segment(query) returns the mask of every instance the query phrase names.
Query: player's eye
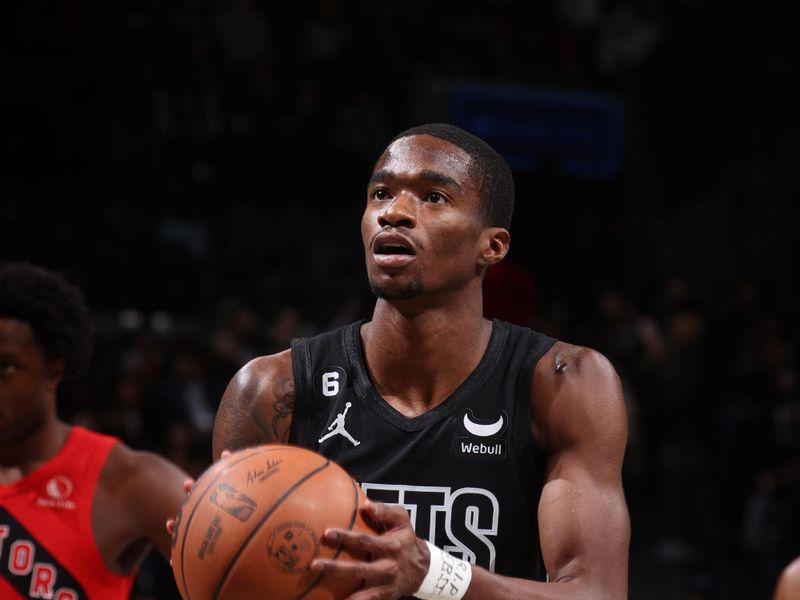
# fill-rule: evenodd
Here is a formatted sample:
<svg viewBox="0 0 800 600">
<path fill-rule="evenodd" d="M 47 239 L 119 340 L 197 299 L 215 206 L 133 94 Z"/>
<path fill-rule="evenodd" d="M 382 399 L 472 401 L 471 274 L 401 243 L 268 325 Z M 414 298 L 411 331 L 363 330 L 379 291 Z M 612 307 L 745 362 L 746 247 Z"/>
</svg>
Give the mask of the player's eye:
<svg viewBox="0 0 800 600">
<path fill-rule="evenodd" d="M 16 365 L 10 362 L 6 361 L 0 361 L 0 374 L 6 375 L 13 373 L 16 369 Z"/>
<path fill-rule="evenodd" d="M 391 197 L 390 196 L 389 192 L 386 188 L 380 187 L 374 190 L 371 196 L 377 200 L 385 200 Z"/>
<path fill-rule="evenodd" d="M 432 192 L 427 196 L 426 200 L 431 203 L 436 204 L 443 204 L 447 203 L 447 198 L 439 192 Z"/>
</svg>

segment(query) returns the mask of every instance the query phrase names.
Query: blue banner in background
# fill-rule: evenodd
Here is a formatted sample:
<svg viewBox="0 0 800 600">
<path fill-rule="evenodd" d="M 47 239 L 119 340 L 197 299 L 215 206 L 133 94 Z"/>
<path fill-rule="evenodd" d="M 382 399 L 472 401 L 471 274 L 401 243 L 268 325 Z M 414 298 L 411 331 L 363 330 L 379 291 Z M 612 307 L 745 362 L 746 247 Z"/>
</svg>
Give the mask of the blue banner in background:
<svg viewBox="0 0 800 600">
<path fill-rule="evenodd" d="M 458 85 L 450 89 L 448 101 L 450 122 L 467 130 L 485 140 L 504 156 L 514 171 L 535 171 L 543 161 L 552 163 L 560 174 L 574 177 L 610 179 L 618 175 L 621 167 L 621 154 L 623 113 L 621 101 L 616 97 L 597 93 L 534 88 L 481 85 Z"/>
</svg>

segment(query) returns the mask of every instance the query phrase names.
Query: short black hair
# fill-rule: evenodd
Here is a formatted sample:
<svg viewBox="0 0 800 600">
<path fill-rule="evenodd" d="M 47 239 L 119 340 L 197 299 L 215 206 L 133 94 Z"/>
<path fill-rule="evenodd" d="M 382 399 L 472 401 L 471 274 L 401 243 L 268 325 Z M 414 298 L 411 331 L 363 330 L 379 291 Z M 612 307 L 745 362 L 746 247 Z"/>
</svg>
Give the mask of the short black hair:
<svg viewBox="0 0 800 600">
<path fill-rule="evenodd" d="M 478 184 L 481 201 L 481 211 L 485 224 L 510 229 L 514 206 L 515 189 L 511 170 L 505 159 L 486 142 L 474 135 L 456 126 L 445 123 L 431 123 L 413 127 L 402 132 L 393 138 L 387 146 L 399 139 L 416 135 L 429 135 L 446 141 L 458 147 L 468 154 L 472 159 L 468 171 Z"/>
<path fill-rule="evenodd" d="M 64 358 L 64 381 L 70 382 L 80 379 L 88 369 L 92 354 L 92 320 L 82 292 L 66 280 L 62 275 L 38 266 L 25 263 L 0 263 L 0 317 L 18 320 L 29 324 L 47 359 Z"/>
</svg>

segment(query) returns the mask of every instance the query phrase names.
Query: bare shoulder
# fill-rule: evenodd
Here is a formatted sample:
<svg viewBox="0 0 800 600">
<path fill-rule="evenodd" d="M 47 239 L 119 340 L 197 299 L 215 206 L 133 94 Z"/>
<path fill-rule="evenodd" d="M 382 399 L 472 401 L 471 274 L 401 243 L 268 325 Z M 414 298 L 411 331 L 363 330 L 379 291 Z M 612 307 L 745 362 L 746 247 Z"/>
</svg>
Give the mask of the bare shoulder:
<svg viewBox="0 0 800 600">
<path fill-rule="evenodd" d="M 264 443 L 288 441 L 294 402 L 294 385 L 291 349 L 280 353 L 256 358 L 244 365 L 232 378 L 225 391 L 216 417 L 213 438 L 213 453 L 216 460 L 224 449 L 235 450 L 245 447 Z"/>
<path fill-rule="evenodd" d="M 774 600 L 795 600 L 800 598 L 800 557 L 798 557 L 783 570 L 778 580 L 775 591 Z"/>
<path fill-rule="evenodd" d="M 543 380 L 555 385 L 561 385 L 573 383 L 590 378 L 617 378 L 616 371 L 607 358 L 599 352 L 591 348 L 571 344 L 558 340 L 542 357 L 536 365 L 534 382 Z"/>
<path fill-rule="evenodd" d="M 596 350 L 559 341 L 542 357 L 535 368 L 531 391 L 534 435 L 543 447 L 562 448 L 578 442 L 605 445 L 618 451 L 621 443 L 623 449 L 627 436 L 627 418 L 620 380 L 615 369 L 608 359 Z"/>
<path fill-rule="evenodd" d="M 251 360 L 242 367 L 234 376 L 232 380 L 238 384 L 245 385 L 251 385 L 249 378 L 253 376 L 266 377 L 287 376 L 291 378 L 292 374 L 292 352 L 288 349 L 282 352 L 270 355 L 260 356 Z"/>
</svg>

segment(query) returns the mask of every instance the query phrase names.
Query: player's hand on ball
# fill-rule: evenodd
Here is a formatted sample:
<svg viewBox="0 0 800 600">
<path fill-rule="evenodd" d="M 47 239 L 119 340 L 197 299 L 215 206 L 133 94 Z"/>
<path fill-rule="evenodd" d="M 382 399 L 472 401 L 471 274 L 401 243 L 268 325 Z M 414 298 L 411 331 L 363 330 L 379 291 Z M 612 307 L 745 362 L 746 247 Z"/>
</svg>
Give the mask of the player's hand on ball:
<svg viewBox="0 0 800 600">
<path fill-rule="evenodd" d="M 177 522 L 177 518 L 171 518 L 166 521 L 166 528 L 169 535 L 171 538 L 173 536 L 176 522 Z M 183 483 L 183 488 L 184 494 L 188 496 L 192 489 L 195 483 L 194 479 L 188 478 Z M 224 450 L 221 455 L 221 458 L 225 457 L 230 454 L 230 451 Z M 172 564 L 172 559 L 170 559 L 170 564 Z"/>
<path fill-rule="evenodd" d="M 169 518 L 166 522 L 166 529 L 171 539 L 174 534 L 175 526 L 178 518 Z M 184 494 L 188 495 L 194 485 L 195 481 L 194 479 L 186 479 L 183 483 Z M 172 565 L 172 559 L 170 558 L 169 564 Z"/>
<path fill-rule="evenodd" d="M 195 481 L 194 479 L 186 479 L 183 483 L 183 490 L 185 495 L 188 495 L 194 485 Z M 176 518 L 171 518 L 166 521 L 166 528 L 171 537 L 173 533 L 176 521 Z"/>
<path fill-rule="evenodd" d="M 362 532 L 339 529 L 330 529 L 325 532 L 325 541 L 330 544 L 343 546 L 351 551 L 368 553 L 371 558 L 369 562 L 317 559 L 312 563 L 311 568 L 315 572 L 362 580 L 364 584 L 362 588 L 350 596 L 346 600 L 394 600 L 403 596 L 409 596 L 418 590 L 427 572 L 430 560 L 430 554 L 425 542 L 416 536 L 406 510 L 400 506 L 368 501 L 363 508 L 364 514 L 383 533 L 372 535 Z"/>
</svg>

